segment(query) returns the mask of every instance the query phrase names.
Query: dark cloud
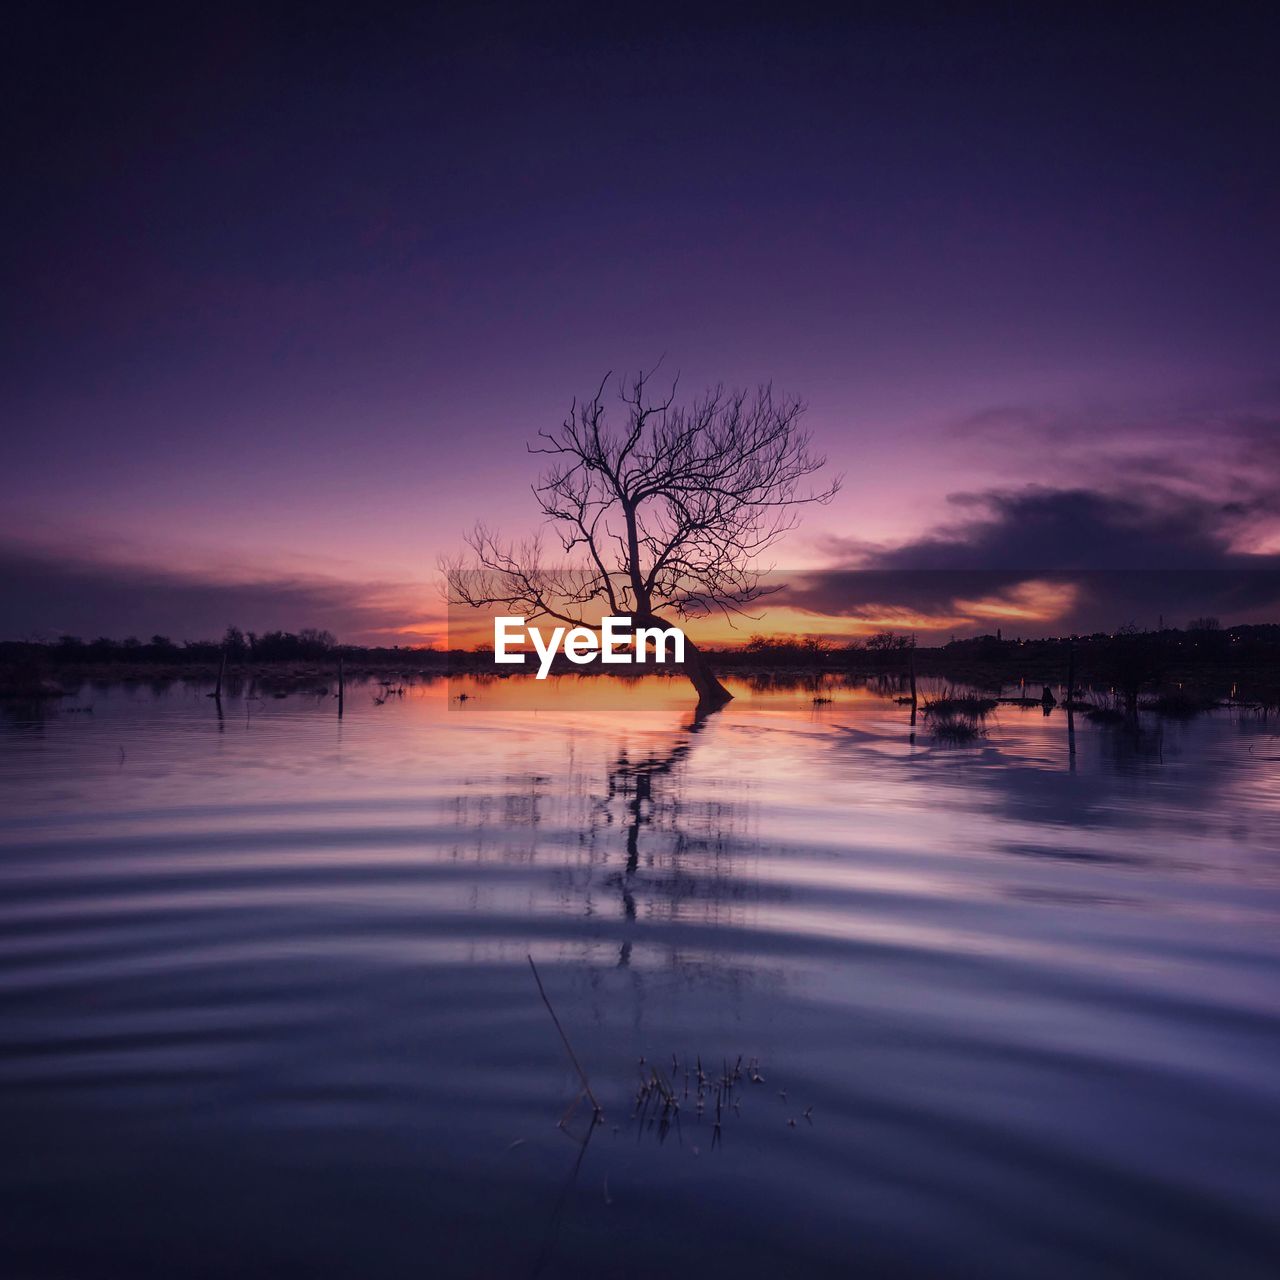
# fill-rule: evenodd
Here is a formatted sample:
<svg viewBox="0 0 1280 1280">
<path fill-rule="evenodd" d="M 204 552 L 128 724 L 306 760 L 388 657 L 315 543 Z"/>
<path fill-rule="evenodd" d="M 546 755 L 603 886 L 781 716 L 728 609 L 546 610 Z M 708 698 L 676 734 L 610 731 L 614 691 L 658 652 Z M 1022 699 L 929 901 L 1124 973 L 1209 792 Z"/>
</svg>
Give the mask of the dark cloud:
<svg viewBox="0 0 1280 1280">
<path fill-rule="evenodd" d="M 876 547 L 854 540 L 829 539 L 825 547 L 832 556 L 857 566 L 793 579 L 780 597 L 791 605 L 825 614 L 864 616 L 870 603 L 939 618 L 968 618 L 956 631 L 993 630 L 1000 621 L 1022 634 L 1109 629 L 1130 622 L 1154 626 L 1162 616 L 1169 625 L 1181 625 L 1192 615 L 1213 614 L 1234 622 L 1274 620 L 1280 611 L 1280 554 L 1247 554 L 1235 549 L 1234 534 L 1277 509 L 1275 494 L 1258 492 L 1234 501 L 1216 501 L 1152 485 L 1123 494 L 1029 486 L 1021 488 L 952 495 L 949 501 L 956 518 L 916 540 L 890 547 Z"/>
<path fill-rule="evenodd" d="M 1055 570 L 1244 568 L 1257 559 L 1231 551 L 1232 536 L 1241 523 L 1265 511 L 1274 498 L 1258 496 L 1232 501 L 1213 501 L 1152 486 L 1120 495 L 1085 489 L 1057 489 L 1035 486 L 953 495 L 948 501 L 962 516 L 915 541 L 878 552 L 875 567 L 901 569 L 996 569 Z"/>
<path fill-rule="evenodd" d="M 89 558 L 0 544 L 0 638 L 46 639 L 69 633 L 86 637 L 166 634 L 178 641 L 218 637 L 230 623 L 254 630 L 324 628 L 347 640 L 365 639 L 406 622 L 405 611 L 377 602 L 397 589 L 385 586 L 358 587 L 331 579 L 295 576 L 262 581 L 179 573 L 151 567 L 98 562 Z"/>
</svg>

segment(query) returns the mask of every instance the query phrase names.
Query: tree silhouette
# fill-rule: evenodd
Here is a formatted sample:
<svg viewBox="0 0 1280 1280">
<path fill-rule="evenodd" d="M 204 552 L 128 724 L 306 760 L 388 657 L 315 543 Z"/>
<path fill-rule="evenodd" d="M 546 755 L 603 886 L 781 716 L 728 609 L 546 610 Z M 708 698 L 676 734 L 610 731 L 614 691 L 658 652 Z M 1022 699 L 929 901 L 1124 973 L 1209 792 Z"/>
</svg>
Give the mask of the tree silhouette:
<svg viewBox="0 0 1280 1280">
<path fill-rule="evenodd" d="M 763 386 L 753 394 L 716 387 L 687 405 L 677 405 L 675 385 L 661 401 L 649 396 L 649 374 L 618 385 L 617 398 L 625 408 L 621 422 L 610 421 L 603 400 L 608 374 L 590 400 L 575 403 L 559 428 L 541 432 L 529 451 L 551 459 L 533 491 L 559 543 L 567 567 L 549 572 L 545 566 L 541 533 L 516 544 L 505 543 L 483 522 L 466 538 L 473 557 L 446 564 L 451 600 L 475 607 L 501 606 L 532 621 L 544 617 L 595 628 L 599 613 L 632 617 L 634 627 L 670 626 L 670 619 L 739 614 L 775 588 L 764 584 L 758 558 L 797 523 L 801 504 L 829 501 L 841 485 L 839 479 L 820 489 L 805 484 L 827 461 L 810 450 L 810 434 L 799 425 L 805 405 Z M 731 698 L 687 636 L 685 669 L 706 709 Z"/>
</svg>

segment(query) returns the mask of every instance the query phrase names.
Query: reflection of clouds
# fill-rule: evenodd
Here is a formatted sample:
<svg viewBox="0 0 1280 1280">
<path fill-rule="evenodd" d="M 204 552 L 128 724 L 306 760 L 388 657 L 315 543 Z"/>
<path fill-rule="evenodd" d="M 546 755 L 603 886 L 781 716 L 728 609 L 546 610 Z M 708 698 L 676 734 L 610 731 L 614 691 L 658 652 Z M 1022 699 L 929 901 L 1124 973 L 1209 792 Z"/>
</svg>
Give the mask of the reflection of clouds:
<svg viewBox="0 0 1280 1280">
<path fill-rule="evenodd" d="M 1076 776 L 1069 774 L 1062 717 L 1004 707 L 979 750 L 911 747 L 906 710 L 855 685 L 817 712 L 806 689 L 761 687 L 702 724 L 682 724 L 673 710 L 591 717 L 577 710 L 522 716 L 499 712 L 497 693 L 452 710 L 441 687 L 375 708 L 361 697 L 343 722 L 308 698 L 266 703 L 219 734 L 203 695 L 105 694 L 93 716 L 55 716 L 35 750 L 15 738 L 1 774 L 5 950 L 14 1011 L 2 1064 L 26 1146 L 39 1158 L 70 1097 L 101 1086 L 112 1130 L 121 1100 L 154 1102 L 168 1133 L 177 1107 L 241 1099 L 243 1122 L 271 1146 L 293 1131 L 330 1153 L 340 1133 L 384 1169 L 390 1140 L 427 1171 L 424 1195 L 450 1212 L 470 1199 L 523 1186 L 553 1240 L 561 1189 L 580 1153 L 552 1129 L 576 1085 L 524 960 L 530 952 L 612 1123 L 630 1096 L 640 1055 L 758 1052 L 779 1071 L 745 1122 L 760 1127 L 711 1174 L 766 1215 L 823 1194 L 825 1221 L 843 1222 L 868 1185 L 876 1216 L 887 1188 L 903 1187 L 903 1233 L 917 1229 L 921 1196 L 951 1200 L 994 1222 L 1019 1186 L 1056 1204 L 1147 1203 L 1153 1225 L 1266 1182 L 1274 1097 L 1276 892 L 1259 883 L 1280 844 L 1276 720 L 1221 714 L 1166 728 L 1159 756 L 1135 755 L 1123 735 L 1081 724 Z M 692 1185 L 699 1169 L 600 1130 L 586 1154 L 568 1232 L 660 1221 L 644 1188 Z M 818 1102 L 814 1128 L 797 1146 L 775 1084 Z M 1243 1213 L 1205 1226 L 1205 1254 L 1260 1221 Z M 1168 1151 L 1193 1153 L 1170 1191 Z M 679 1193 L 693 1235 L 707 1206 Z M 617 1207 L 600 1207 L 606 1174 Z M 799 1188 L 778 1210 L 777 1188 Z"/>
<path fill-rule="evenodd" d="M 143 730 L 159 701 L 146 690 L 112 693 L 96 716 L 55 721 L 62 749 L 86 753 L 68 822 L 131 805 L 128 857 L 112 854 L 120 872 L 163 870 L 166 894 L 199 901 L 200 877 L 221 866 L 233 875 L 237 908 L 286 902 L 297 889 L 331 904 L 340 917 L 381 922 L 359 945 L 404 956 L 444 945 L 471 958 L 521 959 L 528 944 L 588 962 L 757 984 L 770 957 L 803 955 L 824 934 L 876 936 L 875 921 L 912 920 L 1005 896 L 1064 902 L 1070 894 L 1112 904 L 1130 891 L 1116 879 L 1150 872 L 1146 885 L 1177 878 L 1193 893 L 1223 877 L 1273 874 L 1280 841 L 1280 775 L 1275 718 L 1218 713 L 1140 739 L 1078 721 L 1077 771 L 1072 775 L 1062 712 L 999 707 L 988 738 L 975 747 L 938 747 L 922 732 L 912 745 L 907 709 L 892 702 L 899 676 L 823 679 L 832 703 L 814 707 L 811 679 L 760 674 L 727 710 L 699 723 L 643 697 L 629 714 L 508 713 L 495 694 L 453 708 L 439 684 L 375 711 L 361 700 L 343 725 L 307 698 L 265 703 L 249 726 L 233 714 L 212 758 L 199 750 L 174 757 L 167 736 Z M 207 703 L 173 694 L 172 713 L 207 719 Z M 54 797 L 34 794 L 27 802 L 47 825 Z M 137 718 L 121 775 L 119 727 Z M 172 806 L 202 803 L 180 820 Z"/>
<path fill-rule="evenodd" d="M 1046 719 L 1038 710 L 1001 707 L 987 739 L 966 750 L 931 745 L 923 738 L 904 755 L 895 750 L 908 730 L 907 723 L 832 725 L 833 756 L 842 762 L 831 772 L 856 769 L 877 789 L 880 807 L 914 806 L 924 813 L 951 812 L 984 834 L 993 852 L 1086 865 L 1159 868 L 1192 874 L 1212 868 L 1260 872 L 1269 860 L 1264 851 L 1280 847 L 1280 782 L 1266 766 L 1264 743 L 1274 743 L 1274 727 L 1258 714 L 1218 712 L 1190 722 L 1166 723 L 1147 718 L 1138 736 L 1117 729 L 1077 724 L 1078 754 L 1074 771 L 1068 751 L 1065 719 L 1059 712 Z"/>
</svg>

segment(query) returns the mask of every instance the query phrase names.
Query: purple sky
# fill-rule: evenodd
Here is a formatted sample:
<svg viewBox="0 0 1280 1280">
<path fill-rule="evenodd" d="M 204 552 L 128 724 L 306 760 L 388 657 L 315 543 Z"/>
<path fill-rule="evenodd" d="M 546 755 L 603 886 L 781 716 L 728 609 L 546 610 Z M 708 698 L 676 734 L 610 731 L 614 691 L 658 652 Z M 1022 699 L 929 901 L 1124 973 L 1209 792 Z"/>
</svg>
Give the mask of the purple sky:
<svg viewBox="0 0 1280 1280">
<path fill-rule="evenodd" d="M 766 380 L 809 401 L 808 424 L 847 486 L 776 554 L 778 564 L 1000 567 L 1012 549 L 1049 567 L 1275 564 L 1280 554 L 1280 109 L 1274 69 L 1276 22 L 1255 6 L 1185 18 L 1143 10 L 885 8 L 837 25 L 788 5 L 785 18 L 682 18 L 643 8 L 608 26 L 595 5 L 401 17 L 343 7 L 291 20 L 228 12 L 127 18 L 46 5 L 8 20 L 1 413 L 5 428 L 0 520 L 0 632 L 215 635 L 225 627 L 328 626 L 351 640 L 431 632 L 442 613 L 433 566 L 479 515 L 516 534 L 534 521 L 524 441 L 612 370 L 661 364 L 688 388 Z"/>
</svg>

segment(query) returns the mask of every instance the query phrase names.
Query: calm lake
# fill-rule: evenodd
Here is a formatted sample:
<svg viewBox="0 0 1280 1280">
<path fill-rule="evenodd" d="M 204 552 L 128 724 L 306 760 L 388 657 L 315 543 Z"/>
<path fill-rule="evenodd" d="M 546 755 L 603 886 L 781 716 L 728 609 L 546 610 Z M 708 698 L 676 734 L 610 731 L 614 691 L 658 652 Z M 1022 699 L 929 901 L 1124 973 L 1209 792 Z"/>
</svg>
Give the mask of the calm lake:
<svg viewBox="0 0 1280 1280">
<path fill-rule="evenodd" d="M 976 743 L 948 746 L 907 725 L 907 709 L 868 689 L 755 691 L 739 681 L 725 711 L 695 725 L 686 683 L 652 677 L 600 707 L 586 681 L 566 677 L 536 691 L 524 680 L 349 687 L 341 721 L 332 696 L 224 697 L 220 719 L 204 685 L 86 687 L 41 718 L 0 719 L 1 1273 L 12 1277 L 791 1276 L 1275 1276 L 1280 1248 L 1280 724 L 1247 711 L 1223 710 L 1185 722 L 1145 721 L 1143 738 L 1079 720 L 1071 756 L 1062 712 L 1002 706 Z M 604 1114 L 594 1127 L 581 1085 L 535 984 L 530 954 Z"/>
</svg>

